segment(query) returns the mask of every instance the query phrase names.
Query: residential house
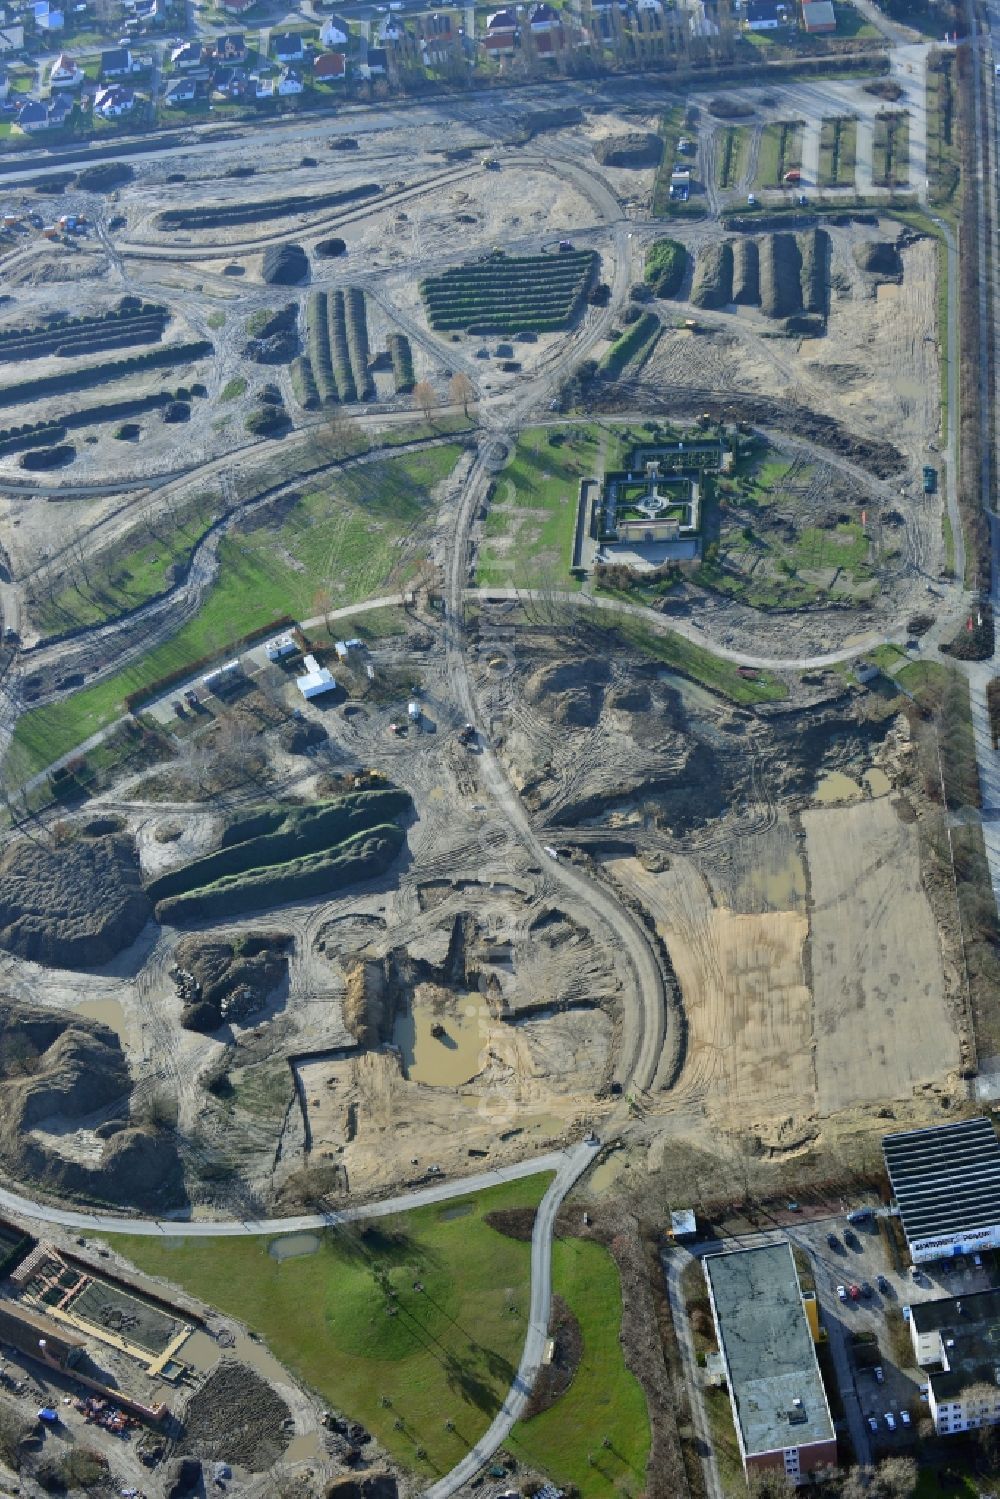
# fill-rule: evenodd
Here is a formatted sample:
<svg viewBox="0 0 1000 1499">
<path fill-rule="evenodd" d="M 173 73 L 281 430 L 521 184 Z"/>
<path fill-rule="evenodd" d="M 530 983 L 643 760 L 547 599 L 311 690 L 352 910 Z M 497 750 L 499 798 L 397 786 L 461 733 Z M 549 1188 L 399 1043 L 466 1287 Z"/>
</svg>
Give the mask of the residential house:
<svg viewBox="0 0 1000 1499">
<path fill-rule="evenodd" d="M 323 23 L 320 30 L 320 41 L 324 47 L 336 49 L 347 46 L 351 38 L 351 30 L 347 20 L 335 14 L 331 14 Z"/>
<path fill-rule="evenodd" d="M 64 14 L 62 10 L 51 6 L 48 0 L 35 0 L 33 11 L 36 30 L 45 33 L 51 33 L 64 30 Z"/>
<path fill-rule="evenodd" d="M 101 55 L 100 73 L 103 79 L 122 77 L 130 75 L 134 69 L 134 63 L 132 55 L 129 49 L 125 47 L 120 47 L 103 51 Z"/>
<path fill-rule="evenodd" d="M 304 91 L 304 84 L 300 74 L 295 68 L 284 68 L 279 76 L 277 87 L 277 94 L 282 97 L 300 94 Z"/>
<path fill-rule="evenodd" d="M 20 129 L 28 133 L 45 130 L 50 128 L 49 112 L 46 106 L 39 101 L 33 100 L 27 100 L 20 110 L 17 119 L 17 123 Z"/>
<path fill-rule="evenodd" d="M 344 79 L 346 72 L 346 56 L 341 52 L 326 52 L 317 57 L 313 64 L 313 79 L 317 82 L 326 82 Z"/>
<path fill-rule="evenodd" d="M 386 75 L 387 67 L 387 54 L 384 48 L 377 47 L 373 48 L 369 47 L 365 67 L 367 77 Z"/>
<path fill-rule="evenodd" d="M 540 0 L 532 6 L 529 15 L 529 24 L 533 34 L 543 34 L 551 31 L 559 25 L 559 16 L 555 9 L 544 0 Z"/>
<path fill-rule="evenodd" d="M 19 24 L 0 27 L 0 55 L 13 52 L 22 51 L 24 44 L 24 26 Z"/>
<path fill-rule="evenodd" d="M 227 13 L 231 15 L 243 15 L 253 8 L 257 0 L 219 0 L 220 8 Z"/>
<path fill-rule="evenodd" d="M 837 29 L 836 15 L 831 0 L 803 0 L 801 7 L 803 27 L 807 34 L 834 34 Z"/>
<path fill-rule="evenodd" d="M 197 98 L 198 88 L 195 80 L 188 78 L 181 78 L 168 83 L 164 96 L 164 105 L 170 107 L 192 102 Z"/>
<path fill-rule="evenodd" d="M 746 9 L 746 24 L 749 31 L 760 32 L 775 30 L 791 23 L 791 7 L 782 0 L 747 0 Z"/>
<path fill-rule="evenodd" d="M 423 19 L 420 42 L 422 58 L 426 67 L 440 66 L 448 62 L 461 42 L 450 12 L 436 12 Z"/>
<path fill-rule="evenodd" d="M 132 112 L 136 102 L 135 95 L 132 89 L 115 84 L 99 90 L 94 101 L 94 112 L 106 119 L 116 119 Z"/>
<path fill-rule="evenodd" d="M 200 66 L 202 62 L 202 55 L 203 49 L 201 43 L 194 41 L 184 43 L 173 49 L 170 55 L 171 64 L 176 68 L 185 69 Z"/>
<path fill-rule="evenodd" d="M 65 93 L 58 93 L 51 98 L 48 108 L 49 123 L 51 127 L 58 128 L 66 125 L 75 106 L 73 98 Z"/>
<path fill-rule="evenodd" d="M 500 56 L 513 54 L 519 39 L 519 31 L 516 13 L 513 8 L 505 8 L 490 15 L 487 20 L 487 29 L 483 41 L 484 51 L 490 56 Z"/>
<path fill-rule="evenodd" d="M 275 94 L 275 83 L 273 79 L 257 76 L 251 80 L 254 86 L 254 97 L 259 100 L 273 99 Z"/>
<path fill-rule="evenodd" d="M 652 15 L 661 15 L 663 10 L 662 0 L 635 0 L 637 12 Z"/>
<path fill-rule="evenodd" d="M 304 58 L 304 46 L 302 36 L 296 33 L 277 33 L 272 38 L 273 54 L 278 61 L 284 63 L 301 63 Z"/>
<path fill-rule="evenodd" d="M 68 54 L 62 52 L 52 64 L 49 75 L 50 88 L 56 89 L 77 87 L 81 82 L 84 76 L 83 68 Z"/>
<path fill-rule="evenodd" d="M 157 27 L 165 24 L 167 11 L 166 0 L 135 0 L 132 7 L 135 18 L 146 27 Z"/>
<path fill-rule="evenodd" d="M 239 63 L 246 61 L 247 49 L 244 35 L 241 31 L 222 35 L 215 39 L 213 51 L 220 62 Z"/>
<path fill-rule="evenodd" d="M 250 91 L 250 82 L 246 70 L 237 66 L 224 66 L 216 69 L 212 77 L 212 91 L 226 99 L 237 100 L 244 98 Z"/>
<path fill-rule="evenodd" d="M 380 22 L 375 31 L 375 42 L 380 46 L 397 43 L 402 40 L 405 33 L 405 26 L 395 17 L 389 14 Z"/>
</svg>

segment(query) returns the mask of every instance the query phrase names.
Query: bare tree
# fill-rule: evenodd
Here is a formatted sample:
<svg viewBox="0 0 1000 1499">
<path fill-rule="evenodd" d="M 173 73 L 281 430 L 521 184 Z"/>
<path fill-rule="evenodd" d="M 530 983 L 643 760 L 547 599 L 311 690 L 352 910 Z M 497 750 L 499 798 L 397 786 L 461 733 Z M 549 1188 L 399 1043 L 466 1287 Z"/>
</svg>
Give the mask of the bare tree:
<svg viewBox="0 0 1000 1499">
<path fill-rule="evenodd" d="M 451 399 L 454 404 L 462 404 L 464 415 L 468 418 L 470 401 L 474 396 L 475 392 L 471 378 L 464 371 L 457 371 L 451 378 L 449 389 Z"/>
<path fill-rule="evenodd" d="M 420 409 L 425 419 L 429 421 L 431 412 L 436 404 L 436 395 L 430 382 L 424 380 L 416 383 L 413 389 L 412 396 L 414 404 Z"/>
<path fill-rule="evenodd" d="M 796 1491 L 795 1486 L 783 1470 L 772 1469 L 770 1470 L 750 1470 L 747 1476 L 747 1487 L 749 1499 L 792 1499 Z"/>
</svg>

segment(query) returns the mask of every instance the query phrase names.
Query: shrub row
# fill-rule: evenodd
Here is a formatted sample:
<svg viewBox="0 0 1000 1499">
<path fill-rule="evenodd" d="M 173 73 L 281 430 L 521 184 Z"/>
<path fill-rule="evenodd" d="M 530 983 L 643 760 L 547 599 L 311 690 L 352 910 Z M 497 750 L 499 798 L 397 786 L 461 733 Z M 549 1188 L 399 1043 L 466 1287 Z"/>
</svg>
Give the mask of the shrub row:
<svg viewBox="0 0 1000 1499">
<path fill-rule="evenodd" d="M 70 443 L 49 447 L 40 447 L 24 453 L 18 462 L 23 470 L 42 471 L 64 466 L 73 461 L 77 452 Z"/>
<path fill-rule="evenodd" d="M 810 313 L 825 313 L 827 300 L 827 269 L 829 250 L 829 236 L 826 230 L 816 229 L 796 236 L 801 259 L 801 284 L 803 307 Z"/>
<path fill-rule="evenodd" d="M 247 201 L 229 204 L 205 205 L 164 210 L 159 216 L 159 226 L 168 229 L 192 229 L 222 227 L 256 222 L 303 213 L 313 213 L 343 206 L 379 194 L 382 189 L 378 184 L 364 184 L 348 190 L 317 195 L 304 194 L 262 201 Z"/>
<path fill-rule="evenodd" d="M 411 347 L 407 336 L 394 332 L 387 338 L 387 347 L 392 363 L 396 394 L 403 394 L 412 391 L 415 382 Z"/>
<path fill-rule="evenodd" d="M 370 385 L 368 369 L 369 359 L 369 342 L 364 291 L 355 287 L 349 287 L 344 294 L 347 339 L 354 382 L 358 400 L 368 399 Z"/>
<path fill-rule="evenodd" d="M 298 356 L 290 363 L 290 378 L 294 395 L 300 406 L 307 410 L 316 410 L 320 404 L 320 400 L 311 360 L 309 356 Z"/>
<path fill-rule="evenodd" d="M 346 330 L 345 296 L 341 289 L 330 294 L 328 301 L 328 322 L 330 354 L 339 399 L 345 403 L 356 401 L 357 397 Z"/>
<path fill-rule="evenodd" d="M 155 908 L 157 920 L 176 924 L 228 917 L 259 909 L 270 909 L 293 901 L 309 899 L 374 878 L 388 868 L 400 852 L 404 839 L 404 831 L 397 824 L 388 824 L 357 835 L 336 849 L 293 859 L 283 864 L 225 877 L 212 885 L 162 901 Z"/>
<path fill-rule="evenodd" d="M 158 319 L 163 326 L 168 316 L 167 308 L 157 304 L 140 304 L 136 298 L 128 298 L 117 307 L 99 315 L 60 319 L 41 325 L 0 330 L 0 358 L 34 357 L 30 351 L 36 343 L 46 345 L 53 341 L 64 342 L 74 337 L 95 336 L 99 337 L 126 323 Z"/>
<path fill-rule="evenodd" d="M 123 360 L 64 372 L 49 376 L 0 387 L 0 407 L 27 402 L 60 393 L 87 389 L 148 370 L 163 368 L 204 358 L 213 352 L 213 345 L 206 339 L 168 346 Z"/>
<path fill-rule="evenodd" d="M 221 849 L 230 851 L 256 840 L 285 836 L 289 840 L 288 851 L 293 854 L 315 852 L 382 820 L 394 817 L 411 806 L 410 794 L 392 786 L 348 793 L 304 806 L 266 805 L 230 822 L 223 832 L 220 842 Z M 288 854 L 280 850 L 274 862 L 282 862 Z M 301 847 L 296 845 L 295 839 L 302 839 Z"/>
<path fill-rule="evenodd" d="M 608 351 L 601 363 L 600 368 L 602 374 L 610 378 L 616 378 L 627 364 L 652 337 L 659 332 L 661 325 L 658 318 L 653 313 L 645 313 L 620 336 Z"/>
<path fill-rule="evenodd" d="M 337 399 L 337 388 L 333 373 L 330 351 L 328 293 L 321 291 L 310 294 L 307 305 L 307 346 L 318 396 L 323 405 L 334 404 Z"/>
</svg>

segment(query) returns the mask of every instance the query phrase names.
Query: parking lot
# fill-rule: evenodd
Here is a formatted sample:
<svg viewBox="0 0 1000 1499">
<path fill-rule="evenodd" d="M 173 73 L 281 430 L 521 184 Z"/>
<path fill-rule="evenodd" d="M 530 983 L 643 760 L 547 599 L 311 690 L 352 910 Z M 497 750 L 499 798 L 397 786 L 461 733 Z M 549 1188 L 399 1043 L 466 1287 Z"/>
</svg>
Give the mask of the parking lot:
<svg viewBox="0 0 1000 1499">
<path fill-rule="evenodd" d="M 918 1421 L 929 1412 L 919 1393 L 927 1377 L 913 1362 L 904 1310 L 917 1302 L 989 1289 L 997 1279 L 992 1255 L 983 1255 L 980 1267 L 970 1259 L 921 1268 L 917 1276 L 895 1271 L 875 1217 L 851 1226 L 845 1216 L 813 1224 L 801 1223 L 790 1230 L 791 1241 L 807 1252 L 812 1264 L 823 1324 L 827 1329 L 844 1411 L 859 1460 L 886 1451 L 905 1449 L 914 1439 Z M 903 1333 L 906 1341 L 906 1357 L 902 1357 Z"/>
</svg>

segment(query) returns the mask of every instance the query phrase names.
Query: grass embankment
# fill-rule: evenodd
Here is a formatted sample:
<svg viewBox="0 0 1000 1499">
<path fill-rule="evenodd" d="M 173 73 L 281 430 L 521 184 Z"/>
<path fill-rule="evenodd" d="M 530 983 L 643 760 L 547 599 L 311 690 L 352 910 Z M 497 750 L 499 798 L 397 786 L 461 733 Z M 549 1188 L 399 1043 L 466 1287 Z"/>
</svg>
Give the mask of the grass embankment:
<svg viewBox="0 0 1000 1499">
<path fill-rule="evenodd" d="M 644 271 L 644 279 L 652 288 L 656 296 L 665 298 L 676 296 L 682 285 L 688 262 L 687 251 L 681 243 L 671 238 L 657 239 L 647 248 Z"/>
<path fill-rule="evenodd" d="M 801 169 L 803 130 L 802 123 L 785 121 L 766 125 L 762 133 L 755 177 L 755 185 L 761 188 L 781 186 L 786 172 Z"/>
<path fill-rule="evenodd" d="M 928 58 L 927 71 L 927 169 L 930 205 L 939 212 L 955 210 L 957 202 L 960 172 L 960 155 L 957 134 L 957 117 L 955 107 L 955 91 L 957 79 L 956 59 L 952 52 L 932 52 Z"/>
<path fill-rule="evenodd" d="M 643 1490 L 650 1442 L 649 1422 L 644 1391 L 625 1365 L 619 1339 L 622 1315 L 622 1302 L 618 1271 L 608 1251 L 592 1241 L 569 1239 L 555 1242 L 553 1253 L 553 1288 L 567 1303 L 579 1323 L 583 1345 L 582 1358 L 568 1391 L 548 1410 L 515 1427 L 507 1445 L 522 1460 L 546 1472 L 561 1486 L 573 1485 L 589 1499 L 614 1499 L 623 1492 L 637 1493 Z"/>
<path fill-rule="evenodd" d="M 851 187 L 855 183 L 857 120 L 848 116 L 823 120 L 821 128 L 818 175 L 820 187 Z"/>
<path fill-rule="evenodd" d="M 746 704 L 785 699 L 788 690 L 784 683 L 770 673 L 760 672 L 753 676 L 742 676 L 736 665 L 719 657 L 673 632 L 661 634 L 639 620 L 626 618 L 608 627 L 626 643 L 706 687 L 736 702 Z"/>
<path fill-rule="evenodd" d="M 317 1253 L 277 1260 L 264 1239 L 166 1240 L 124 1236 L 112 1238 L 113 1246 L 147 1273 L 164 1277 L 262 1335 L 276 1356 L 334 1407 L 364 1423 L 395 1458 L 424 1477 L 445 1472 L 467 1453 L 490 1423 L 513 1378 L 524 1341 L 529 1305 L 530 1245 L 495 1232 L 483 1220 L 487 1211 L 538 1205 L 550 1179 L 547 1174 L 498 1187 L 448 1205 L 423 1208 L 366 1226 L 324 1233 Z"/>
<path fill-rule="evenodd" d="M 305 494 L 281 523 L 224 538 L 219 547 L 219 573 L 200 610 L 177 634 L 113 676 L 58 702 L 28 711 L 17 723 L 10 768 L 22 778 L 49 764 L 119 716 L 125 697 L 139 691 L 287 614 L 304 617 L 377 595 L 384 587 L 401 585 L 420 557 L 412 542 L 413 533 L 428 512 L 430 489 L 452 470 L 462 450 L 447 444 L 335 474 Z M 400 545 L 410 537 L 409 551 Z"/>
</svg>

